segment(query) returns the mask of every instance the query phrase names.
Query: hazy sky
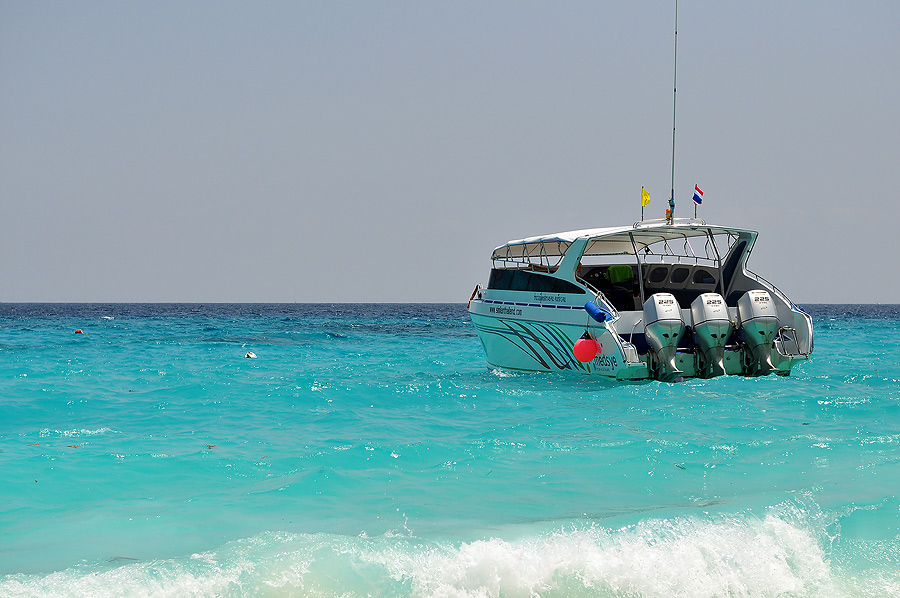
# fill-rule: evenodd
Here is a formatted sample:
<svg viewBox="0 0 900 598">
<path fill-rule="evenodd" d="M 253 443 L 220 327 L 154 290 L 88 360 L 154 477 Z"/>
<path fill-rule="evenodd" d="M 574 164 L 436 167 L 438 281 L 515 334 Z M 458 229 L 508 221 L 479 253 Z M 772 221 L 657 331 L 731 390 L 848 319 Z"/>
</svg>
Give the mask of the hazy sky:
<svg viewBox="0 0 900 598">
<path fill-rule="evenodd" d="M 490 250 L 509 239 L 565 230 L 632 223 L 640 217 L 640 186 L 652 192 L 648 216 L 663 216 L 670 187 L 674 2 L 670 1 L 479 2 L 25 2 L 0 0 L 0 301 L 322 301 L 466 301 L 476 282 L 487 282 Z M 680 215 L 692 214 L 691 189 L 698 182 L 706 194 L 700 215 L 707 221 L 760 230 L 750 266 L 800 302 L 900 302 L 897 175 L 900 168 L 900 6 L 899 2 L 682 0 L 679 4 L 676 190 Z"/>
</svg>

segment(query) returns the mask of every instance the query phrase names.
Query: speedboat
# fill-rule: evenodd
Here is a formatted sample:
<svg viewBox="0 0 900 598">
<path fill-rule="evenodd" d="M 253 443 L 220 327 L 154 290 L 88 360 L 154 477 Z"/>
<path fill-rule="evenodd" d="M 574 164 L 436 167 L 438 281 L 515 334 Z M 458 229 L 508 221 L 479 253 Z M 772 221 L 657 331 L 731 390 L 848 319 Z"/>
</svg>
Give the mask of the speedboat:
<svg viewBox="0 0 900 598">
<path fill-rule="evenodd" d="M 671 218 L 640 221 L 628 226 L 579 230 L 509 241 L 493 250 L 491 272 L 486 286 L 477 285 L 467 306 L 490 368 L 542 372 L 568 370 L 620 380 L 659 380 L 673 383 L 689 377 L 708 378 L 724 375 L 758 376 L 773 373 L 787 376 L 796 364 L 808 360 L 813 350 L 812 318 L 770 282 L 747 269 L 747 261 L 758 235 L 756 231 L 710 224 L 698 218 Z"/>
</svg>

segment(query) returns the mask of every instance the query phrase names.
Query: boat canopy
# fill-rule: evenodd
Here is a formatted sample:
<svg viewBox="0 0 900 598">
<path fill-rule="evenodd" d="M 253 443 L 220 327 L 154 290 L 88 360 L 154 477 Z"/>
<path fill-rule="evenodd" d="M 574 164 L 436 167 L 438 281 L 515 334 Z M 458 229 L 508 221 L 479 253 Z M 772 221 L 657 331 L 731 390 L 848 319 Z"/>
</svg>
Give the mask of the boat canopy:
<svg viewBox="0 0 900 598">
<path fill-rule="evenodd" d="M 573 243 L 579 240 L 585 240 L 584 256 L 635 255 L 636 251 L 640 256 L 678 256 L 714 259 L 741 237 L 755 239 L 757 232 L 747 230 L 708 224 L 701 220 L 688 219 L 676 220 L 674 224 L 667 224 L 665 220 L 637 222 L 632 226 L 585 229 L 515 240 L 498 247 L 492 253 L 492 260 L 517 262 L 528 261 L 546 261 L 548 266 L 557 265 Z"/>
</svg>

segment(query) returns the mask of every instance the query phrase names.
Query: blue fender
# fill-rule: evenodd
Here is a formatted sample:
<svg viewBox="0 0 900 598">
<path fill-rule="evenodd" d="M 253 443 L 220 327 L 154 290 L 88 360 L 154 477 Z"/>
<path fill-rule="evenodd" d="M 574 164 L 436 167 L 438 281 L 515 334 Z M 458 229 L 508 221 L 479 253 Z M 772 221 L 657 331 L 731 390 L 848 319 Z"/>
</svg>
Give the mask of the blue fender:
<svg viewBox="0 0 900 598">
<path fill-rule="evenodd" d="M 600 323 L 603 323 L 612 319 L 612 314 L 597 305 L 593 302 L 587 302 L 584 306 L 585 311 L 595 320 Z"/>
</svg>

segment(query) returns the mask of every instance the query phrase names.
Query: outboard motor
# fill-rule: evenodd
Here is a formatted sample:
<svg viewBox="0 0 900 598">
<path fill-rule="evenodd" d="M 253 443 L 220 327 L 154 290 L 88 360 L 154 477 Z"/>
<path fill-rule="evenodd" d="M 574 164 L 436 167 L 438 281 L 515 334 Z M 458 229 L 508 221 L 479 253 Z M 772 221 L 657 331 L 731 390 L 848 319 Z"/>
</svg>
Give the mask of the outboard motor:
<svg viewBox="0 0 900 598">
<path fill-rule="evenodd" d="M 685 328 L 680 306 L 674 296 L 668 293 L 655 293 L 644 304 L 643 309 L 645 326 L 643 331 L 652 351 L 663 370 L 659 378 L 664 381 L 680 381 L 682 372 L 678 369 L 675 362 L 677 345 L 684 332 Z"/>
<path fill-rule="evenodd" d="M 701 353 L 700 376 L 707 378 L 726 374 L 724 363 L 724 354 L 726 342 L 731 334 L 732 330 L 732 325 L 725 300 L 718 293 L 703 293 L 690 304 L 694 330 Z"/>
<path fill-rule="evenodd" d="M 737 311 L 743 333 L 743 339 L 749 351 L 748 360 L 748 375 L 766 375 L 775 369 L 771 360 L 771 349 L 774 337 L 779 326 L 775 304 L 768 292 L 764 290 L 750 290 L 738 300 Z"/>
</svg>

